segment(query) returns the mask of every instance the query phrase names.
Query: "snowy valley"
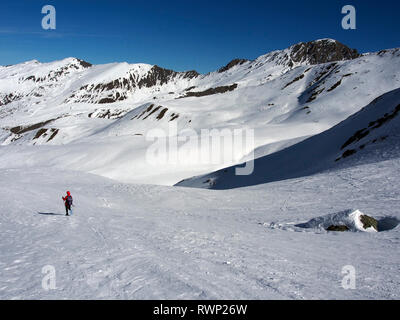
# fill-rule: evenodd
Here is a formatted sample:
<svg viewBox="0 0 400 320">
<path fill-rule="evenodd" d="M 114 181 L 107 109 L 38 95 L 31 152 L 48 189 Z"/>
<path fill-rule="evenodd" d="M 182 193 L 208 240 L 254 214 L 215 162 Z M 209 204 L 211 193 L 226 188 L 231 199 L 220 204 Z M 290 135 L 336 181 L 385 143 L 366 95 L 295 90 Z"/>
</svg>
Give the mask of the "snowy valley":
<svg viewBox="0 0 400 320">
<path fill-rule="evenodd" d="M 254 60 L 236 59 L 214 72 L 202 75 L 194 71 L 178 72 L 147 64 L 116 63 L 96 65 L 74 58 L 48 63 L 33 61 L 0 68 L 0 299 L 399 299 L 400 275 L 399 269 L 400 217 L 400 48 L 362 54 L 334 40 L 321 39 L 266 54 Z M 200 162 L 198 156 L 200 138 L 185 148 L 185 162 L 148 163 L 148 152 L 155 140 L 148 139 L 151 132 L 165 132 L 164 141 L 174 137 L 183 146 L 186 137 L 204 129 L 228 130 L 249 129 L 254 130 L 254 146 L 228 149 L 232 157 L 219 162 Z M 42 267 L 53 265 L 57 275 L 57 289 L 47 291 L 42 288 Z M 352 265 L 356 272 L 356 289 L 344 289 L 342 269 Z M 74 198 L 73 216 L 66 217 L 60 197 L 70 189 Z M 254 161 L 254 172 L 249 175 L 236 175 L 236 168 Z M 373 217 L 377 223 L 376 229 L 362 226 L 363 216 Z M 335 224 L 346 228 L 347 232 L 327 231 Z"/>
</svg>

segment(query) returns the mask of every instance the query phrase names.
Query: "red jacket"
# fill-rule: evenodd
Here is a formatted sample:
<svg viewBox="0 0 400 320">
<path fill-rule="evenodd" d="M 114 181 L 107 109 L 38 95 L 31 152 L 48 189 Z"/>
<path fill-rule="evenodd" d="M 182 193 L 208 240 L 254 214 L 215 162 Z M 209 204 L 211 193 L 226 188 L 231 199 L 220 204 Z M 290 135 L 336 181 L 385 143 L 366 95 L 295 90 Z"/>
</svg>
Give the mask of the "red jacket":
<svg viewBox="0 0 400 320">
<path fill-rule="evenodd" d="M 71 196 L 71 194 L 68 190 L 67 192 L 67 196 L 63 197 L 62 198 L 63 201 L 65 202 L 66 201 L 68 196 Z"/>
</svg>

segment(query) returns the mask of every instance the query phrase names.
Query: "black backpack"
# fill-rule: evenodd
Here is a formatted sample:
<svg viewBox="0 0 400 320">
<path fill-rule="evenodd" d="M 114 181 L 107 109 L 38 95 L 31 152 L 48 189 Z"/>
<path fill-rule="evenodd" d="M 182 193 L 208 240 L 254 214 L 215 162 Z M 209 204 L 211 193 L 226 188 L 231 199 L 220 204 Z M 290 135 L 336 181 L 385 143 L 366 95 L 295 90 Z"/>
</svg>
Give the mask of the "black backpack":
<svg viewBox="0 0 400 320">
<path fill-rule="evenodd" d="M 73 202 L 72 196 L 67 196 L 66 200 L 66 204 L 69 206 L 71 206 Z"/>
</svg>

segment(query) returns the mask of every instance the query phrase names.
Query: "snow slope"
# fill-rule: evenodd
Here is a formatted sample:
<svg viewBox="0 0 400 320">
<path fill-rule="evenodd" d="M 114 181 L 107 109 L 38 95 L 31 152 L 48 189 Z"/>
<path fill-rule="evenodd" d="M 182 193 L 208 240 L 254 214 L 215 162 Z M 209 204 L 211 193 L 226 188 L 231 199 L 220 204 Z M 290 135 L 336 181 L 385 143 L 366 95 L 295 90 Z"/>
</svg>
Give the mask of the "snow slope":
<svg viewBox="0 0 400 320">
<path fill-rule="evenodd" d="M 278 152 L 254 160 L 254 172 L 250 175 L 236 175 L 236 166 L 227 168 L 202 176 L 182 181 L 177 185 L 194 187 L 220 189 L 227 189 L 264 183 L 309 175 L 330 168 L 335 168 L 339 165 L 350 164 L 355 165 L 351 162 L 379 162 L 381 158 L 400 157 L 400 89 L 396 89 L 376 99 L 363 109 L 329 130 Z M 245 166 L 250 166 L 247 162 Z"/>
<path fill-rule="evenodd" d="M 336 172 L 331 172 L 249 188 L 221 191 L 124 184 L 89 174 L 40 168 L 0 170 L 0 203 L 0 299 L 399 299 L 400 271 L 400 257 L 398 253 L 400 230 L 397 225 L 400 218 L 397 182 L 399 178 L 400 160 L 396 158 L 378 163 L 356 166 Z M 311 219 L 349 209 L 355 208 L 382 221 L 390 222 L 386 231 L 375 233 L 354 232 L 338 233 L 297 226 Z M 45 291 L 42 287 L 42 267 L 52 265 L 56 271 L 56 290 Z M 342 289 L 342 267 L 352 264 L 356 271 L 356 290 Z M 75 204 L 73 217 L 65 217 L 61 198 L 67 187 L 72 193 Z"/>
</svg>

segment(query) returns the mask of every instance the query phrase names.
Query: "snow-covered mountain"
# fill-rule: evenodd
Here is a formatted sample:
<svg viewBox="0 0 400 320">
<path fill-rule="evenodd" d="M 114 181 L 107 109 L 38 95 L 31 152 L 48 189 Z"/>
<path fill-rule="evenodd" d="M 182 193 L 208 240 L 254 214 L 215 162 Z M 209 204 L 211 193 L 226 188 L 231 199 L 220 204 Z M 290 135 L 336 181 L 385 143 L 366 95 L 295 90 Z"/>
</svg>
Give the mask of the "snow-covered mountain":
<svg viewBox="0 0 400 320">
<path fill-rule="evenodd" d="M 0 282 L 0 299 L 398 299 L 400 290 L 399 256 L 400 220 L 398 183 L 400 176 L 400 48 L 361 55 L 334 40 L 323 39 L 267 54 L 252 61 L 237 58 L 215 72 L 203 75 L 193 72 L 176 72 L 149 65 L 118 63 L 97 66 L 75 58 L 44 64 L 34 61 L 0 68 Z M 203 129 L 229 130 L 253 129 L 255 142 L 244 148 L 227 147 L 235 158 L 219 162 L 202 162 L 198 160 L 201 138 L 197 134 Z M 159 133 L 161 142 L 178 139 L 185 162 L 149 162 L 147 155 Z M 235 176 L 235 166 L 255 158 L 254 173 L 248 176 Z M 73 214 L 67 218 L 61 196 L 70 189 L 74 200 Z M 53 288 L 48 287 L 46 270 L 53 270 Z M 178 185 L 196 188 L 179 188 L 148 183 L 173 185 L 183 179 Z M 349 276 L 357 290 L 347 290 Z M 158 149 L 160 159 L 169 154 L 168 150 Z M 364 219 L 374 222 L 375 227 L 364 225 Z M 205 190 L 201 188 L 230 190 Z M 355 272 L 353 279 L 349 268 Z"/>
<path fill-rule="evenodd" d="M 253 151 L 257 158 L 278 151 L 328 129 L 342 121 L 385 93 L 400 87 L 400 49 L 384 50 L 376 53 L 360 54 L 335 40 L 324 39 L 306 43 L 300 43 L 283 50 L 271 52 L 254 60 L 235 59 L 217 71 L 202 75 L 194 71 L 178 72 L 151 65 L 119 63 L 96 65 L 74 58 L 48 63 L 33 61 L 11 66 L 0 67 L 0 142 L 4 151 L 0 156 L 0 166 L 42 166 L 67 167 L 97 174 L 127 182 L 173 184 L 188 177 L 203 174 L 248 160 Z M 150 131 L 158 128 L 171 135 L 170 124 L 176 124 L 178 132 L 185 130 L 199 132 L 203 129 L 254 129 L 255 143 L 251 148 L 232 149 L 232 159 L 216 163 L 201 163 L 194 154 L 199 150 L 196 144 L 188 147 L 185 163 L 150 164 L 145 155 L 154 141 L 147 139 Z M 10 157 L 11 152 L 20 158 Z"/>
</svg>

